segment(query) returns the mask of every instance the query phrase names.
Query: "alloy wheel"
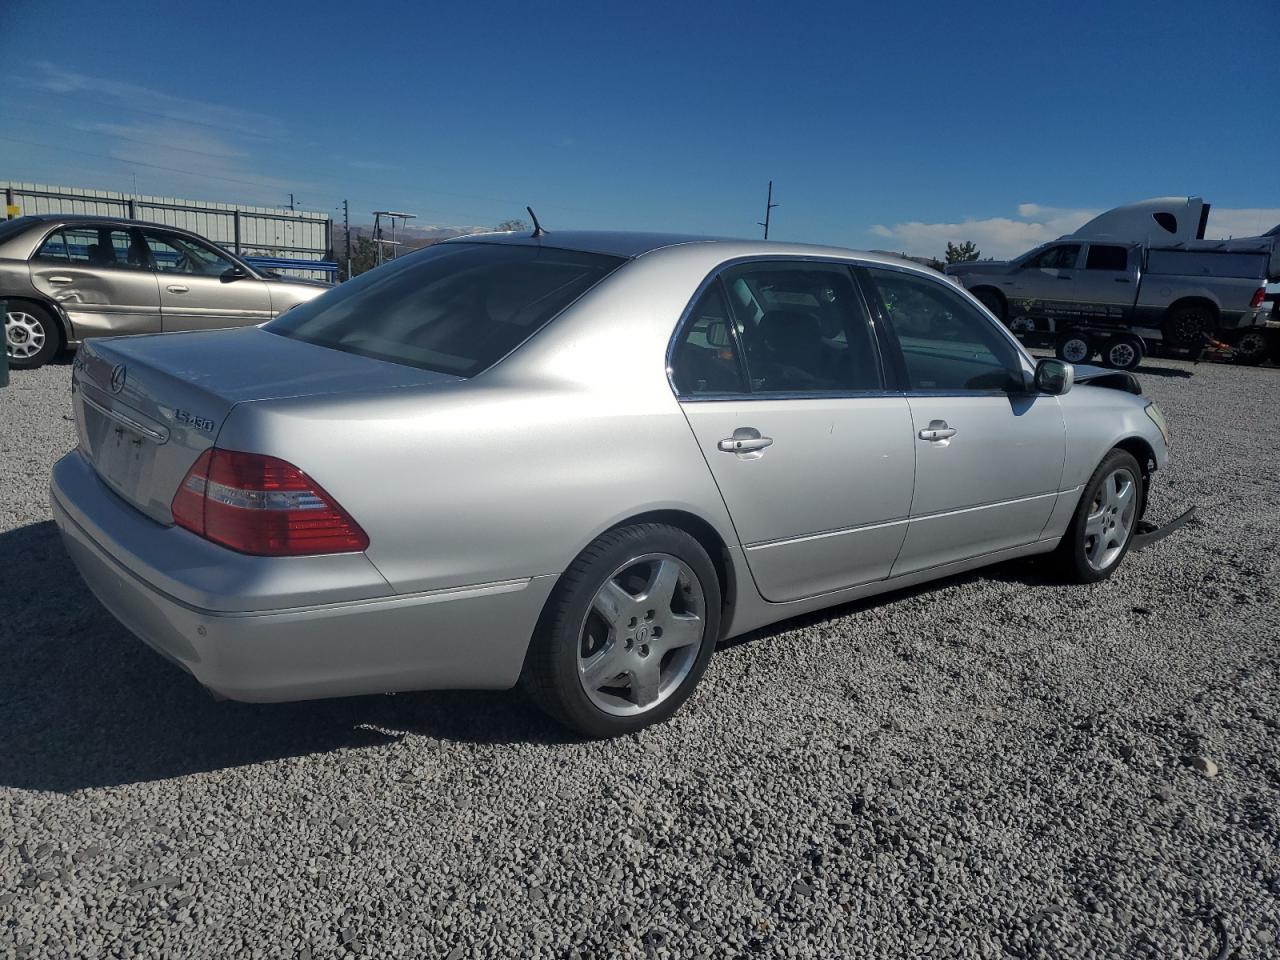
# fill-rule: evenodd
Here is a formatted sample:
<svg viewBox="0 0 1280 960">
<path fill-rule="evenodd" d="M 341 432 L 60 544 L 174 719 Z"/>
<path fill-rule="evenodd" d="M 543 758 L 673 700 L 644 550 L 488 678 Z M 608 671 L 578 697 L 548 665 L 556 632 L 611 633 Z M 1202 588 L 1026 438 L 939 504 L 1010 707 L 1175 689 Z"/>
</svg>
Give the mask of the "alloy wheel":
<svg viewBox="0 0 1280 960">
<path fill-rule="evenodd" d="M 21 360 L 36 356 L 44 346 L 46 341 L 46 332 L 41 321 L 24 311 L 12 311 L 7 313 L 5 326 L 7 351 L 12 358 Z"/>
<path fill-rule="evenodd" d="M 699 656 L 705 625 L 705 595 L 697 577 L 687 563 L 670 554 L 654 553 L 628 561 L 605 580 L 596 593 L 579 632 L 578 671 L 584 692 L 597 709 L 616 716 L 632 716 L 648 711 L 674 693 L 689 674 Z"/>
<path fill-rule="evenodd" d="M 1108 351 L 1108 357 L 1109 365 L 1118 369 L 1126 370 L 1136 365 L 1137 357 L 1137 352 L 1129 342 L 1121 341 L 1111 346 Z"/>
<path fill-rule="evenodd" d="M 1126 546 L 1135 527 L 1138 501 L 1136 479 L 1128 469 L 1121 468 L 1111 472 L 1097 490 L 1085 521 L 1084 532 L 1084 550 L 1086 560 L 1091 568 L 1099 572 L 1107 569 L 1116 562 Z"/>
</svg>

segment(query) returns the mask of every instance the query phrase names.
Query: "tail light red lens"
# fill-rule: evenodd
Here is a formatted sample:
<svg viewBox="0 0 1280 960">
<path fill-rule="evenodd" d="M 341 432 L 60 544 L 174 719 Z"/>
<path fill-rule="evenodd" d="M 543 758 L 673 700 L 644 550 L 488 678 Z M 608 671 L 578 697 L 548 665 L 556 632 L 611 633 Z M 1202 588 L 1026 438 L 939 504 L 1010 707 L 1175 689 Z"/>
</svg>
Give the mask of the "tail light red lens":
<svg viewBox="0 0 1280 960">
<path fill-rule="evenodd" d="M 269 556 L 296 556 L 361 551 L 369 547 L 368 537 L 349 515 L 314 481 L 292 464 L 269 456 L 212 448 L 204 452 L 192 466 L 171 503 L 175 523 L 207 539 L 246 554 Z"/>
<path fill-rule="evenodd" d="M 1265 287 L 1260 287 L 1255 293 L 1251 301 L 1251 308 L 1255 309 L 1261 307 L 1265 299 L 1266 291 Z"/>
</svg>

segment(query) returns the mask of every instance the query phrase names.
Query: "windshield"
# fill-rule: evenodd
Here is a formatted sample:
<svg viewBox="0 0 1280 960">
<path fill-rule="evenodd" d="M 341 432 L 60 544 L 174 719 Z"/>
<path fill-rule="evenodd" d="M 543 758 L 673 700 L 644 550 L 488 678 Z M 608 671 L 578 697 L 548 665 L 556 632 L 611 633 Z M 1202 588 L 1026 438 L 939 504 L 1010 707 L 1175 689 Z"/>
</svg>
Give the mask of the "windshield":
<svg viewBox="0 0 1280 960">
<path fill-rule="evenodd" d="M 330 348 L 466 377 L 484 370 L 518 346 L 623 262 L 622 258 L 534 246 L 478 243 L 449 243 L 436 246 L 368 272 L 309 302 L 294 308 L 265 326 L 268 331 Z"/>
</svg>

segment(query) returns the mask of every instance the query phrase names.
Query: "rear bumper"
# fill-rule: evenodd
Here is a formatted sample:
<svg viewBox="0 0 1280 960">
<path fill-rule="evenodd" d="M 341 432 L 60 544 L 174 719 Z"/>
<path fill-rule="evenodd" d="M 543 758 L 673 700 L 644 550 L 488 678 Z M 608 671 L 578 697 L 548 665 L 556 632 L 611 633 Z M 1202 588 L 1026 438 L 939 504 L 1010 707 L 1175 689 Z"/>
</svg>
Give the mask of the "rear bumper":
<svg viewBox="0 0 1280 960">
<path fill-rule="evenodd" d="M 140 541 L 159 526 L 124 504 L 93 476 L 97 489 L 85 482 L 83 459 L 73 452 L 55 467 L 51 492 L 53 514 L 71 558 L 94 595 L 127 629 L 217 694 L 241 701 L 283 701 L 409 690 L 461 688 L 508 689 L 518 680 L 529 638 L 556 578 L 538 577 L 415 594 L 316 602 L 284 608 L 235 610 L 235 596 L 218 597 L 217 610 L 189 603 L 156 585 L 169 577 L 148 567 L 136 549 L 128 552 L 94 520 L 99 510 L 111 519 L 116 537 L 121 536 L 119 508 L 131 514 Z M 220 551 L 229 567 L 244 559 L 229 551 Z"/>
</svg>

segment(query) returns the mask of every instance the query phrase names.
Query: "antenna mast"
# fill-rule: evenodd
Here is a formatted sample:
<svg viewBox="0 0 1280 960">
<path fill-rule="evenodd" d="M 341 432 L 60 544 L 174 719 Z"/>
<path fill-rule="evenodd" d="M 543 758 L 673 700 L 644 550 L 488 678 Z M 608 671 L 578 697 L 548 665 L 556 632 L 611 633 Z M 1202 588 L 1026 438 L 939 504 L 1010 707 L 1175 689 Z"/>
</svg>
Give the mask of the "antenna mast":
<svg viewBox="0 0 1280 960">
<path fill-rule="evenodd" d="M 771 210 L 780 205 L 772 202 L 772 179 L 768 183 L 768 188 L 765 219 L 757 223 L 764 228 L 763 237 L 766 241 L 769 236 L 769 229 L 771 217 Z"/>
</svg>

